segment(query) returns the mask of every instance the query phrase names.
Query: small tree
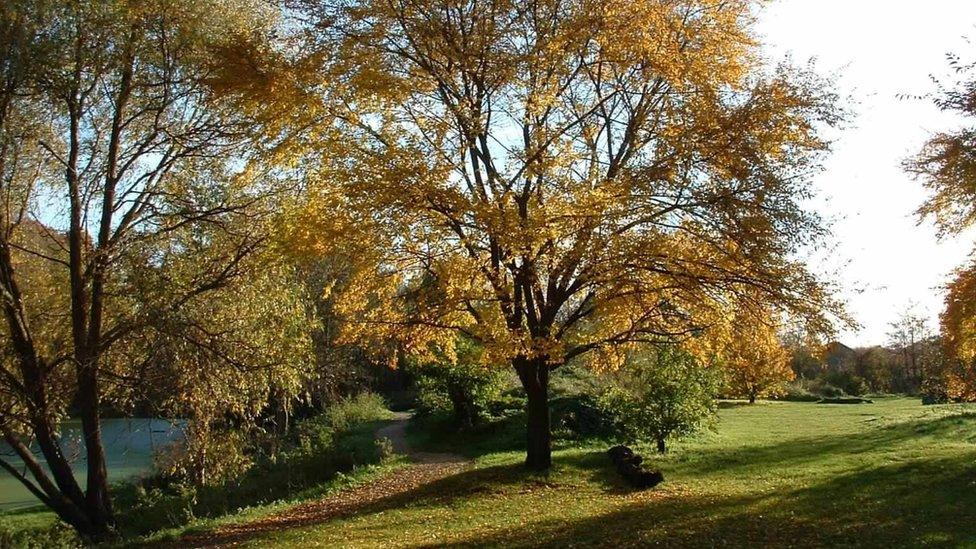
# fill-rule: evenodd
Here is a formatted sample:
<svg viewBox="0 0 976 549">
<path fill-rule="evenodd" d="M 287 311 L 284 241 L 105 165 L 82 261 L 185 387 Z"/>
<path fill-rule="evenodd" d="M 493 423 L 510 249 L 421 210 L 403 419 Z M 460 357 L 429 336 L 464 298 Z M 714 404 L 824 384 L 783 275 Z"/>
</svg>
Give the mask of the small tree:
<svg viewBox="0 0 976 549">
<path fill-rule="evenodd" d="M 790 366 L 790 357 L 779 337 L 771 314 L 763 314 L 760 319 L 750 313 L 741 313 L 736 315 L 733 336 L 724 353 L 724 365 L 728 375 L 730 386 L 734 394 L 747 397 L 751 405 L 760 396 L 775 395 L 781 391 L 785 382 L 794 379 L 794 374 Z"/>
<path fill-rule="evenodd" d="M 419 409 L 427 413 L 443 410 L 450 411 L 455 426 L 460 428 L 473 426 L 486 416 L 488 404 L 500 395 L 502 370 L 485 366 L 481 360 L 482 349 L 475 343 L 465 338 L 459 338 L 452 352 L 452 358 L 440 353 L 440 360 L 414 363 L 411 369 L 416 377 Z"/>
<path fill-rule="evenodd" d="M 618 430 L 627 441 L 654 440 L 660 453 L 666 453 L 668 438 L 687 435 L 710 425 L 714 419 L 717 406 L 715 399 L 720 383 L 716 370 L 703 365 L 691 355 L 676 346 L 669 345 L 658 349 L 643 350 L 629 359 L 627 365 L 617 374 L 613 386 L 600 397 L 600 405 L 613 416 Z"/>
</svg>

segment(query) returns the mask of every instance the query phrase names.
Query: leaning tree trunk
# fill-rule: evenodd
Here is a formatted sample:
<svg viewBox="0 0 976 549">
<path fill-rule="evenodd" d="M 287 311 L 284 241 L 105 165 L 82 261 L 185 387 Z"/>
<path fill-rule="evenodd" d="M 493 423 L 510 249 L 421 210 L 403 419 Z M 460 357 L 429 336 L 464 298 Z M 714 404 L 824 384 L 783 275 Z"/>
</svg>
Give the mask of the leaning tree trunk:
<svg viewBox="0 0 976 549">
<path fill-rule="evenodd" d="M 552 464 L 552 442 L 550 424 L 550 413 L 548 401 L 549 366 L 544 358 L 536 358 L 531 360 L 521 359 L 515 361 L 515 367 L 527 395 L 527 442 L 526 467 L 535 470 L 548 470 Z"/>
<path fill-rule="evenodd" d="M 102 541 L 111 538 L 114 527 L 114 519 L 110 497 L 105 452 L 100 423 L 100 397 L 97 379 L 93 366 L 89 366 L 79 377 L 79 406 L 86 450 L 87 474 L 86 509 L 92 523 L 91 540 Z"/>
</svg>

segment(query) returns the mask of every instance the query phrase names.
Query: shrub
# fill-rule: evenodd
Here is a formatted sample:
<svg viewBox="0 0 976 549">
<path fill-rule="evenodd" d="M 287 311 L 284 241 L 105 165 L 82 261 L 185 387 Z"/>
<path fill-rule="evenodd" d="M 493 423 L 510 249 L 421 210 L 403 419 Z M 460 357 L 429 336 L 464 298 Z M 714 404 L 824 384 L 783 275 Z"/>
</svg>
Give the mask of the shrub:
<svg viewBox="0 0 976 549">
<path fill-rule="evenodd" d="M 390 418 L 390 413 L 387 408 L 383 397 L 375 393 L 365 392 L 352 397 L 342 399 L 332 405 L 320 417 L 324 419 L 327 428 L 334 432 L 341 432 L 349 430 L 352 426 L 378 420 Z"/>
<path fill-rule="evenodd" d="M 523 389 L 519 388 L 503 392 L 496 398 L 490 400 L 487 404 L 486 408 L 488 416 L 492 419 L 504 419 L 520 415 L 524 413 L 527 401 Z"/>
<path fill-rule="evenodd" d="M 834 398 L 846 395 L 859 396 L 870 391 L 870 387 L 865 379 L 851 372 L 829 372 L 823 376 L 824 388 L 820 391 L 824 397 Z M 840 394 L 827 394 L 827 389 L 832 387 L 840 390 Z"/>
<path fill-rule="evenodd" d="M 627 443 L 648 440 L 655 441 L 659 452 L 665 452 L 667 439 L 690 434 L 710 425 L 714 419 L 717 407 L 715 396 L 721 384 L 721 373 L 712 368 L 705 367 L 687 353 L 673 346 L 647 349 L 632 357 L 611 388 L 600 397 L 599 404 L 613 419 L 616 428 Z"/>
<path fill-rule="evenodd" d="M 819 395 L 814 393 L 807 387 L 808 383 L 801 380 L 796 380 L 785 385 L 783 394 L 776 397 L 779 400 L 798 402 L 815 402 L 823 398 Z"/>
<path fill-rule="evenodd" d="M 554 437 L 568 439 L 605 438 L 612 437 L 616 432 L 615 416 L 608 408 L 601 406 L 601 401 L 588 394 L 554 398 L 551 403 L 551 416 Z"/>
<path fill-rule="evenodd" d="M 349 471 L 356 467 L 379 462 L 393 454 L 389 441 L 375 439 L 375 421 L 389 417 L 389 411 L 383 407 L 383 400 L 375 395 L 365 394 L 339 401 L 324 413 L 302 421 L 294 428 L 297 435 L 290 446 L 272 459 L 266 456 L 255 458 L 255 463 L 247 472 L 212 485 L 197 485 L 181 477 L 159 476 L 148 479 L 137 485 L 126 485 L 118 489 L 116 500 L 120 513 L 119 520 L 122 531 L 127 535 L 140 535 L 164 528 L 180 526 L 198 517 L 216 517 L 247 506 L 263 504 L 287 498 L 300 491 L 333 479 L 337 474 Z"/>
<path fill-rule="evenodd" d="M 504 372 L 486 365 L 481 361 L 481 348 L 469 340 L 462 338 L 457 341 L 455 352 L 456 360 L 444 358 L 435 362 L 417 363 L 409 365 L 418 392 L 417 401 L 418 414 L 422 416 L 431 416 L 439 414 L 449 414 L 456 429 L 471 427 L 490 416 L 491 403 L 500 397 L 504 379 Z"/>
</svg>

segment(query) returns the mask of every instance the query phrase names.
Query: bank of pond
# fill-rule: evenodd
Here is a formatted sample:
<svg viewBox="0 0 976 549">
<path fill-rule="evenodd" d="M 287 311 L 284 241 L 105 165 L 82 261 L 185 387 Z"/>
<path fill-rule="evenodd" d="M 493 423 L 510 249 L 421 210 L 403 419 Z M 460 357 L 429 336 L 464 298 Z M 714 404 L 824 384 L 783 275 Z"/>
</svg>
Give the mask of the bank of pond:
<svg viewBox="0 0 976 549">
<path fill-rule="evenodd" d="M 185 421 L 156 418 L 119 418 L 102 420 L 102 432 L 107 458 L 107 467 L 111 482 L 127 481 L 152 472 L 154 455 L 163 448 L 182 440 Z M 62 450 L 65 454 L 74 458 L 72 462 L 75 475 L 83 484 L 87 469 L 80 420 L 68 420 L 63 424 L 60 438 Z M 19 481 L 5 471 L 0 470 L 0 511 L 8 511 L 35 506 L 40 503 Z M 0 443 L 0 454 L 5 460 L 26 473 L 23 462 L 6 443 Z"/>
</svg>

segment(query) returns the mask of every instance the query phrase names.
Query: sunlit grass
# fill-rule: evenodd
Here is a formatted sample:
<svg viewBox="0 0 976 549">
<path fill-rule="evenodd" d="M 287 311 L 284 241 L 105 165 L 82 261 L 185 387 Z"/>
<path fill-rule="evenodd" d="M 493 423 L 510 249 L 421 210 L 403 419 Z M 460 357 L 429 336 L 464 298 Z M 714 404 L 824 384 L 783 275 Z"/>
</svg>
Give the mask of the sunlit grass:
<svg viewBox="0 0 976 549">
<path fill-rule="evenodd" d="M 386 502 L 376 504 L 356 515 L 312 527 L 282 531 L 251 543 L 280 546 L 410 546 L 431 544 L 533 546 L 666 544 L 691 546 L 826 545 L 868 546 L 967 545 L 976 543 L 976 407 L 960 405 L 922 407 L 916 399 L 888 398 L 864 405 L 822 405 L 807 403 L 766 403 L 722 408 L 718 430 L 676 445 L 672 454 L 656 458 L 647 447 L 642 449 L 652 465 L 662 469 L 667 481 L 656 490 L 633 492 L 621 485 L 604 457 L 604 445 L 558 449 L 555 469 L 547 476 L 529 475 L 520 468 L 521 452 L 482 453 L 471 470 Z M 511 431 L 502 428 L 495 436 L 503 448 L 511 444 Z M 480 440 L 477 448 L 489 447 L 490 440 Z M 437 447 L 451 446 L 442 439 Z"/>
</svg>

